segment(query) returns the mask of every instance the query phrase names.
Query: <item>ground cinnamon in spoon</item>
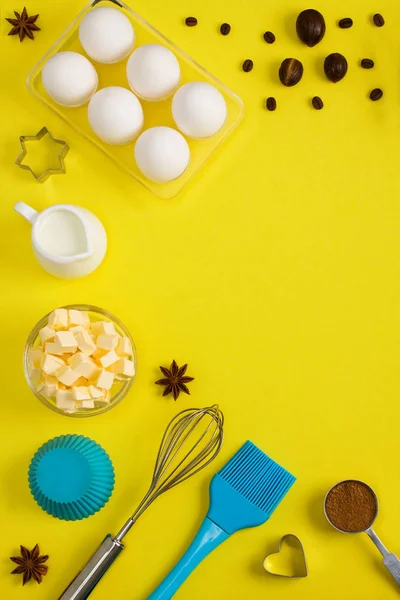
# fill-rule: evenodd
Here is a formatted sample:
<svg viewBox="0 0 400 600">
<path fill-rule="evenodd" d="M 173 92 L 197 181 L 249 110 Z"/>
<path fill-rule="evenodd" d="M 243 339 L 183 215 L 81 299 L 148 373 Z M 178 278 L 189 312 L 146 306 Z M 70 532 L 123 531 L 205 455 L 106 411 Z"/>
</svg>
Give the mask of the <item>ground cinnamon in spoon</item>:
<svg viewBox="0 0 400 600">
<path fill-rule="evenodd" d="M 377 512 L 377 502 L 375 496 L 367 485 L 360 481 L 354 480 L 347 480 L 339 483 L 331 489 L 326 498 L 325 503 L 325 508 L 327 516 L 331 523 L 337 528 L 345 532 L 358 532 L 363 531 L 372 525 Z"/>
</svg>

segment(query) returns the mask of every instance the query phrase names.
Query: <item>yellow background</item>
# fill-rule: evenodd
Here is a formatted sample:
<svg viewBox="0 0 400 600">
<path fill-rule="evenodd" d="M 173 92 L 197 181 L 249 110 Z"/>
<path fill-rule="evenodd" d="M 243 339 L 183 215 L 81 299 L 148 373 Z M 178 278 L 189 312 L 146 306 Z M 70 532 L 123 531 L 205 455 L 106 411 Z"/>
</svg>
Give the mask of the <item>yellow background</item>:
<svg viewBox="0 0 400 600">
<path fill-rule="evenodd" d="M 399 235 L 400 211 L 400 69 L 398 37 L 400 18 L 397 0 L 317 2 L 327 21 L 326 39 L 312 50 L 301 44 L 295 34 L 295 17 L 305 6 L 301 1 L 217 0 L 135 1 L 134 8 L 241 96 L 248 110 L 244 122 L 185 192 L 172 201 L 162 201 L 149 194 L 30 96 L 25 86 L 25 75 L 85 4 L 78 0 L 34 0 L 26 5 L 30 14 L 41 13 L 35 42 L 7 37 L 8 25 L 3 19 L 24 6 L 2 0 L 0 49 L 1 189 L 1 424 L 0 503 L 1 518 L 0 597 L 5 600 L 56 598 L 107 532 L 116 532 L 146 491 L 160 437 L 168 420 L 180 409 L 219 402 L 226 416 L 226 440 L 222 454 L 208 470 L 157 501 L 135 526 L 126 541 L 128 547 L 92 595 L 93 600 L 146 598 L 185 548 L 206 510 L 208 482 L 212 475 L 248 437 L 298 477 L 297 483 L 267 525 L 238 534 L 206 560 L 176 595 L 176 599 L 259 599 L 390 600 L 398 597 L 396 586 L 381 564 L 379 554 L 365 536 L 345 536 L 330 529 L 323 518 L 322 501 L 327 488 L 340 479 L 354 477 L 366 480 L 376 491 L 382 504 L 375 528 L 389 548 L 400 553 L 399 473 L 400 253 Z M 121 317 L 136 340 L 140 360 L 137 380 L 131 393 L 117 409 L 94 419 L 71 420 L 52 413 L 35 400 L 22 377 L 21 357 L 26 337 L 36 321 L 55 306 L 77 302 L 94 303 Z M 36 448 L 55 435 L 75 432 L 90 436 L 108 449 L 116 469 L 116 488 L 111 500 L 99 514 L 82 522 L 69 523 L 53 519 L 36 507 L 27 487 L 27 467 Z M 16 200 L 24 200 L 39 210 L 64 201 L 83 205 L 101 217 L 109 236 L 109 254 L 98 271 L 80 282 L 53 279 L 37 265 L 30 250 L 29 225 L 12 210 Z M 65 176 L 54 176 L 42 186 L 12 164 L 19 151 L 18 135 L 35 133 L 44 125 L 71 145 Z M 309 578 L 291 581 L 269 577 L 260 567 L 266 552 L 275 550 L 281 535 L 295 532 L 304 543 L 309 566 Z M 36 541 L 49 556 L 49 572 L 42 585 L 22 589 L 19 578 L 8 574 L 20 543 L 32 548 Z M 189 364 L 192 397 L 164 398 L 153 382 L 159 376 L 158 365 L 168 365 L 172 359 Z M 283 88 L 277 78 L 278 64 L 289 55 L 304 61 L 305 77 L 294 89 Z M 347 78 L 335 85 L 327 81 L 322 72 L 323 57 L 338 50 L 350 61 Z M 262 105 L 269 94 L 277 97 L 278 111 L 269 114 Z M 380 10 L 387 22 L 381 30 L 370 24 L 370 16 Z M 353 29 L 340 31 L 335 21 L 350 15 L 355 21 Z M 362 57 L 374 58 L 377 68 L 366 72 L 357 65 Z M 385 97 L 375 104 L 368 99 L 370 89 L 381 86 Z M 311 96 L 321 95 L 326 105 L 320 113 L 310 107 Z M 230 21 L 233 32 L 226 38 L 217 33 L 220 22 Z M 246 57 L 254 59 L 254 71 L 245 75 L 239 66 Z M 187 29 L 181 21 L 190 14 L 199 18 L 198 28 Z M 270 47 L 260 35 L 270 28 L 278 40 Z"/>
</svg>

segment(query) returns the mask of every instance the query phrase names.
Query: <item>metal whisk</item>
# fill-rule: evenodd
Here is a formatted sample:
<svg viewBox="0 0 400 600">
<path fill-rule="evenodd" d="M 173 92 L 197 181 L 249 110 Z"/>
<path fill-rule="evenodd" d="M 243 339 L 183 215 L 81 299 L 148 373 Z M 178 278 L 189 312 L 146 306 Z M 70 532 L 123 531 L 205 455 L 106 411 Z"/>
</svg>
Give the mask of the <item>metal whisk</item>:
<svg viewBox="0 0 400 600">
<path fill-rule="evenodd" d="M 217 405 L 201 409 L 187 409 L 177 414 L 169 423 L 163 436 L 157 457 L 152 480 L 148 491 L 132 515 L 127 521 L 116 536 L 108 534 L 102 544 L 61 596 L 58 600 L 83 600 L 87 598 L 98 582 L 124 548 L 122 540 L 140 516 L 152 503 L 160 495 L 197 473 L 209 464 L 217 455 L 221 448 L 223 440 L 223 427 L 224 417 Z"/>
</svg>

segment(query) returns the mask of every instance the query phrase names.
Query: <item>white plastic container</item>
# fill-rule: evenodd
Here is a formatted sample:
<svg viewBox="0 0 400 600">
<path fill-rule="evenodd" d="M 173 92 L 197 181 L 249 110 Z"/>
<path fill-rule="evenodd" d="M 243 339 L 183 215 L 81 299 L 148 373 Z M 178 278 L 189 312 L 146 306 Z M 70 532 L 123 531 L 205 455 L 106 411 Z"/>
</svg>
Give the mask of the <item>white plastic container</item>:
<svg viewBox="0 0 400 600">
<path fill-rule="evenodd" d="M 84 277 L 94 271 L 101 263 L 105 255 L 107 247 L 107 236 L 103 225 L 95 215 L 86 209 L 66 204 L 55 205 L 39 212 L 22 202 L 18 202 L 13 209 L 31 223 L 32 227 L 31 233 L 33 252 L 40 265 L 49 273 L 57 277 L 69 279 Z"/>
</svg>

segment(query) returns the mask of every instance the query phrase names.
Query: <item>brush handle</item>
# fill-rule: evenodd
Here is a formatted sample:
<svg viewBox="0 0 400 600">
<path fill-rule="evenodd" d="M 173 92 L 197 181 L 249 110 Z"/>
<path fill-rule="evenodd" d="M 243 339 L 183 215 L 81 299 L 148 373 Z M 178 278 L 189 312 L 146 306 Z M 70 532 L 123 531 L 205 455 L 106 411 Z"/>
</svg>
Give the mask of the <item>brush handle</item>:
<svg viewBox="0 0 400 600">
<path fill-rule="evenodd" d="M 212 521 L 206 517 L 203 522 L 197 534 L 184 555 L 163 581 L 146 600 L 168 600 L 173 597 L 176 592 L 191 573 L 204 558 L 230 536 L 227 533 Z"/>
</svg>

